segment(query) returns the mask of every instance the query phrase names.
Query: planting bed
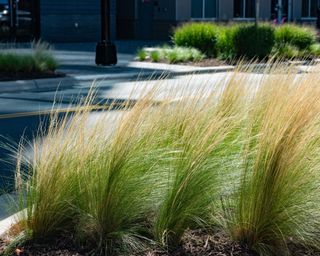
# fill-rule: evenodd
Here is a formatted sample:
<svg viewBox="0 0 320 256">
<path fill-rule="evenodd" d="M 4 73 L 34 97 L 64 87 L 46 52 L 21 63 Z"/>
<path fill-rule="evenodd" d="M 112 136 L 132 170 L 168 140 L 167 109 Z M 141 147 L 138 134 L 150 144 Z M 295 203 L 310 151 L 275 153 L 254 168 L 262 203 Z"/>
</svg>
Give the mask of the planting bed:
<svg viewBox="0 0 320 256">
<path fill-rule="evenodd" d="M 254 256 L 253 252 L 237 243 L 230 240 L 227 236 L 220 232 L 213 235 L 209 235 L 199 231 L 188 231 L 184 237 L 180 246 L 174 250 L 169 252 L 162 249 L 164 248 L 154 248 L 150 247 L 135 253 L 131 256 L 189 256 L 207 256 L 215 255 L 226 256 L 230 255 L 237 256 Z M 79 248 L 69 236 L 63 236 L 59 239 L 52 240 L 49 242 L 35 242 L 21 246 L 23 247 L 18 246 L 14 249 L 15 253 L 12 255 L 17 255 L 16 252 L 20 252 L 20 256 L 30 256 L 28 255 L 37 256 L 57 256 L 59 255 L 64 256 L 81 256 L 90 255 L 94 250 L 94 248 L 84 248 L 86 247 Z M 0 241 L 0 254 L 1 252 L 1 248 L 6 245 L 5 241 Z"/>
<path fill-rule="evenodd" d="M 307 27 L 291 24 L 276 26 L 266 23 L 261 23 L 257 25 L 251 24 L 231 24 L 224 26 L 218 25 L 208 22 L 190 22 L 177 27 L 172 37 L 173 47 L 165 46 L 152 49 L 149 48 L 141 49 L 137 52 L 137 58 L 141 61 L 148 60 L 146 61 L 169 63 L 187 63 L 191 65 L 202 66 L 211 66 L 224 65 L 224 61 L 234 64 L 240 60 L 249 62 L 253 59 L 261 61 L 267 61 L 271 59 L 291 60 L 295 59 L 300 60 L 314 60 L 320 56 L 320 44 L 318 43 L 317 33 L 315 29 L 311 27 Z"/>
<path fill-rule="evenodd" d="M 110 112 L 115 106 L 100 112 L 101 116 L 93 123 L 89 121 L 92 113 L 91 103 L 94 98 L 92 94 L 73 112 L 62 117 L 57 114 L 50 115 L 50 126 L 27 146 L 33 155 L 25 155 L 23 143 L 18 150 L 15 184 L 20 199 L 18 210 L 22 211 L 18 224 L 10 230 L 10 236 L 5 242 L 8 246 L 5 253 L 10 254 L 50 255 L 151 255 L 155 256 L 206 255 L 259 255 L 263 256 L 286 255 L 319 255 L 320 243 L 320 83 L 319 70 L 299 75 L 293 67 L 275 63 L 262 74 L 252 74 L 244 67 L 239 67 L 221 79 L 202 84 L 195 88 L 191 80 L 171 88 L 159 84 L 141 96 L 134 106 L 128 103 L 120 106 L 121 114 L 111 117 Z"/>
<path fill-rule="evenodd" d="M 188 61 L 176 63 L 171 63 L 167 61 L 163 60 L 159 61 L 158 63 L 172 64 L 184 65 L 188 66 L 203 67 L 213 67 L 224 66 L 232 64 L 222 60 L 211 58 L 206 58 L 199 61 L 194 62 L 192 61 Z M 153 62 L 150 60 L 145 60 L 145 62 Z"/>
<path fill-rule="evenodd" d="M 132 256 L 257 256 L 257 254 L 240 244 L 229 239 L 230 238 L 221 231 L 210 234 L 197 230 L 199 231 L 188 231 L 184 236 L 180 246 L 174 250 L 170 251 L 165 251 L 162 247 L 157 248 L 153 247 L 147 248 L 138 252 L 133 253 Z M 81 247 L 75 243 L 71 236 L 65 235 L 46 242 L 45 241 L 31 242 L 22 246 L 16 246 L 12 255 L 13 256 L 82 256 L 91 255 L 95 250 L 95 248 L 85 247 Z M 290 251 L 290 255 L 295 256 L 320 256 L 320 251 L 313 249 L 300 247 L 292 244 L 289 245 Z M 0 255 L 8 244 L 4 238 L 0 239 Z"/>
<path fill-rule="evenodd" d="M 45 43 L 40 42 L 31 44 L 31 48 L 28 53 L 25 53 L 16 49 L 5 49 L 0 51 L 0 81 L 20 80 L 24 80 L 42 78 L 60 77 L 64 75 L 55 71 L 59 65 L 53 56 L 50 51 L 50 46 Z"/>
<path fill-rule="evenodd" d="M 52 78 L 65 77 L 65 74 L 58 72 L 51 71 L 41 72 L 12 72 L 14 73 L 6 72 L 1 72 L 0 70 L 0 81 L 6 81 L 25 80 L 29 80 L 47 78 Z"/>
</svg>

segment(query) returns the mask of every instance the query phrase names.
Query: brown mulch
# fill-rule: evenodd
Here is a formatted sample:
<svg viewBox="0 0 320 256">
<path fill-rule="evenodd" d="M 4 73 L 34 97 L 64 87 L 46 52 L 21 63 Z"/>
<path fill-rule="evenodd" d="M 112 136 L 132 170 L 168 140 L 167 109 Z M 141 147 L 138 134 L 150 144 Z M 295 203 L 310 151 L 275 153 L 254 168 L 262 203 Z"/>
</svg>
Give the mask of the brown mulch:
<svg viewBox="0 0 320 256">
<path fill-rule="evenodd" d="M 213 58 L 206 58 L 202 60 L 197 62 L 193 62 L 191 61 L 186 62 L 168 63 L 170 62 L 163 60 L 158 61 L 160 62 L 152 62 L 152 60 L 151 59 L 147 59 L 141 62 L 157 63 L 177 65 L 182 65 L 200 67 L 213 67 L 229 65 L 231 64 L 225 61 Z"/>
<path fill-rule="evenodd" d="M 247 248 L 235 242 L 231 241 L 228 236 L 221 232 L 217 232 L 213 235 L 209 235 L 199 231 L 189 231 L 184 237 L 181 246 L 175 250 L 170 252 L 155 248 L 152 248 L 145 251 L 137 252 L 130 255 L 135 256 L 255 256 L 255 254 Z M 63 236 L 57 239 L 39 243 L 36 242 L 28 243 L 21 247 L 17 247 L 12 255 L 13 256 L 79 256 L 96 255 L 93 250 L 88 250 L 88 248 L 80 248 L 72 242 L 72 236 Z M 292 256 L 319 256 L 320 252 L 291 244 L 289 246 Z M 6 240 L 0 237 L 0 255 L 2 255 L 4 249 L 7 244 Z"/>
<path fill-rule="evenodd" d="M 242 246 L 238 243 L 231 241 L 229 237 L 222 232 L 218 232 L 213 235 L 209 235 L 204 233 L 200 231 L 190 231 L 184 236 L 183 240 L 182 245 L 174 251 L 168 252 L 162 252 L 158 250 L 149 251 L 143 255 L 150 256 L 206 256 L 254 256 L 254 253 L 247 248 Z"/>
<path fill-rule="evenodd" d="M 7 81 L 26 80 L 39 79 L 48 78 L 52 78 L 65 77 L 65 74 L 58 72 L 19 72 L 15 73 L 15 72 L 10 73 L 6 72 L 1 72 L 0 70 L 0 81 Z"/>
<path fill-rule="evenodd" d="M 211 58 L 206 58 L 198 62 L 190 62 L 178 63 L 178 64 L 191 66 L 204 67 L 212 67 L 221 66 L 230 65 L 225 61 L 217 59 Z"/>
</svg>

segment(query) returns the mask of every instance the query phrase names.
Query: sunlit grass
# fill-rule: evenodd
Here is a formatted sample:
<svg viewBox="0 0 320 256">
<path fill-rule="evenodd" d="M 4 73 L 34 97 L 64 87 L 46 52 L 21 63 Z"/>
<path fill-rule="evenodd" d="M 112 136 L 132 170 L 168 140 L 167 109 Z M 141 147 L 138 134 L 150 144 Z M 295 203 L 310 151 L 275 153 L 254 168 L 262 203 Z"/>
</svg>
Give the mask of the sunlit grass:
<svg viewBox="0 0 320 256">
<path fill-rule="evenodd" d="M 99 113 L 100 118 L 91 122 L 93 94 L 80 105 L 78 110 L 61 117 L 57 113 L 51 116 L 49 129 L 40 132 L 32 147 L 33 157 L 26 158 L 21 147 L 17 165 L 16 186 L 21 196 L 21 208 L 27 208 L 23 224 L 32 239 L 43 239 L 57 236 L 62 233 L 72 234 L 81 244 L 95 249 L 95 254 L 129 254 L 153 246 L 159 246 L 164 249 L 175 249 L 180 243 L 186 230 L 211 228 L 218 225 L 230 234 L 230 238 L 244 244 L 262 255 L 271 255 L 276 252 L 288 253 L 288 243 L 319 247 L 319 196 L 319 149 L 320 97 L 319 79 L 316 73 L 297 75 L 293 68 L 276 64 L 254 79 L 242 68 L 210 86 L 204 85 L 194 90 L 192 80 L 170 90 L 162 91 L 161 83 L 150 91 L 141 96 L 135 104 L 125 103 L 115 111 L 114 105 Z M 162 100 L 158 102 L 159 93 Z"/>
</svg>

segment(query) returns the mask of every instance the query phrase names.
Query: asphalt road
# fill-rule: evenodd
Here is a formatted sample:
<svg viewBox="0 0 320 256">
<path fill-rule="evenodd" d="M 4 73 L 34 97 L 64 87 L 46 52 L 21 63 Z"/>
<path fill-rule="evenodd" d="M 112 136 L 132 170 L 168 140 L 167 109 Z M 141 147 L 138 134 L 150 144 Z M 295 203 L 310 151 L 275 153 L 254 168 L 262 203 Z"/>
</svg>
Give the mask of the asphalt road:
<svg viewBox="0 0 320 256">
<path fill-rule="evenodd" d="M 95 99 L 94 104 L 101 105 L 107 104 L 115 100 L 123 101 L 129 99 L 137 99 L 155 87 L 157 88 L 157 95 L 156 100 L 160 100 L 169 95 L 174 91 L 183 90 L 191 94 L 196 91 L 205 86 L 212 87 L 228 74 L 222 73 L 211 75 L 205 75 L 181 76 L 170 79 L 158 80 L 133 81 L 111 80 L 100 81 L 96 84 L 89 82 L 79 84 L 71 88 L 58 91 L 54 91 L 5 93 L 0 94 L 0 160 L 0 191 L 11 187 L 14 175 L 15 163 L 14 154 L 21 139 L 30 140 L 37 134 L 40 123 L 44 128 L 47 124 L 48 118 L 48 114 L 52 108 L 56 109 L 60 108 L 65 109 L 71 106 L 75 106 L 80 100 L 86 97 L 90 90 L 95 90 Z M 179 97 L 178 93 L 175 97 Z"/>
</svg>

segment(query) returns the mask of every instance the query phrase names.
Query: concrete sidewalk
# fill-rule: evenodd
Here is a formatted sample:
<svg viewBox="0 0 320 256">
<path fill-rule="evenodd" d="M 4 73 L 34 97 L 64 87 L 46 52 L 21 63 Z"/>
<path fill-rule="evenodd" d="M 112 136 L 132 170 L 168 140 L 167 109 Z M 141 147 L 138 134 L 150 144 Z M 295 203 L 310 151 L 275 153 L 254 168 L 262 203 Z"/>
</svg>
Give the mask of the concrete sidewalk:
<svg viewBox="0 0 320 256">
<path fill-rule="evenodd" d="M 47 90 L 49 91 L 73 87 L 85 82 L 92 82 L 95 80 L 147 80 L 151 78 L 156 78 L 162 76 L 176 76 L 190 74 L 197 74 L 223 72 L 231 71 L 235 68 L 231 66 L 219 67 L 199 67 L 180 65 L 172 65 L 157 63 L 138 62 L 134 60 L 137 49 L 146 46 L 152 46 L 161 44 L 161 42 L 155 41 L 148 42 L 142 41 L 121 41 L 116 42 L 118 49 L 118 64 L 115 66 L 97 66 L 95 63 L 95 43 L 61 44 L 54 45 L 53 54 L 60 64 L 58 71 L 67 75 L 63 78 L 40 79 L 0 82 L 0 93 L 4 93 L 20 91 L 42 91 Z M 16 45 L 15 51 L 25 53 L 31 51 L 27 44 Z"/>
<path fill-rule="evenodd" d="M 105 67 L 107 68 L 101 67 L 104 71 L 103 73 L 76 75 L 69 74 L 65 77 L 40 79 L 28 80 L 10 81 L 0 82 L 0 93 L 5 93 L 19 91 L 37 91 L 63 89 L 70 88 L 85 82 L 89 82 L 107 80 L 147 80 L 162 77 L 166 77 L 179 76 L 191 74 L 196 74 L 215 73 L 233 71 L 235 67 L 231 66 L 207 67 L 199 67 L 176 65 L 160 64 L 137 62 L 132 61 L 127 66 Z M 64 72 L 60 68 L 59 72 Z"/>
<path fill-rule="evenodd" d="M 233 71 L 236 67 L 232 66 L 206 67 L 201 67 L 181 65 L 172 65 L 159 63 L 141 62 L 134 61 L 137 49 L 144 47 L 154 47 L 166 43 L 159 41 L 117 41 L 116 43 L 118 50 L 118 64 L 115 66 L 97 66 L 95 63 L 95 49 L 96 43 L 80 43 L 58 44 L 53 45 L 52 53 L 61 65 L 57 71 L 66 74 L 66 77 L 62 78 L 41 79 L 17 81 L 0 82 L 0 93 L 28 91 L 38 92 L 39 91 L 51 91 L 59 89 L 64 89 L 76 87 L 84 83 L 96 81 L 108 81 L 115 80 L 119 81 L 146 80 L 162 77 L 168 77 L 181 76 L 191 74 L 204 74 Z M 17 44 L 13 50 L 20 52 L 30 52 L 30 44 Z M 310 66 L 299 67 L 300 72 L 310 72 Z"/>
</svg>

